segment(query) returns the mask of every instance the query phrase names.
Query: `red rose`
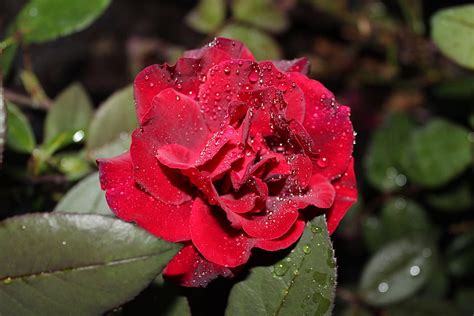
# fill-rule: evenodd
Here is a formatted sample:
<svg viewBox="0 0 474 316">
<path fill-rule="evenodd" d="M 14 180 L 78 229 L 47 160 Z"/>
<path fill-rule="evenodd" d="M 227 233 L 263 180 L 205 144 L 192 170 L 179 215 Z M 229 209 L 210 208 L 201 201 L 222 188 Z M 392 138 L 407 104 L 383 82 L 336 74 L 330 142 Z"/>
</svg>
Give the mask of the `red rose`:
<svg viewBox="0 0 474 316">
<path fill-rule="evenodd" d="M 175 65 L 152 65 L 143 70 L 135 79 L 136 108 L 140 127 L 133 132 L 130 151 L 117 157 L 99 161 L 101 183 L 112 211 L 125 221 L 133 221 L 154 235 L 172 242 L 182 242 L 185 246 L 166 267 L 164 274 L 186 286 L 204 286 L 219 275 L 231 276 L 236 269 L 248 261 L 253 248 L 275 251 L 289 247 L 301 236 L 307 219 L 319 213 L 326 213 L 331 234 L 357 196 L 352 157 L 354 137 L 349 108 L 338 104 L 333 95 L 320 83 L 305 76 L 308 66 L 306 58 L 289 61 L 256 61 L 249 50 L 239 42 L 220 37 L 203 48 L 186 52 Z"/>
</svg>

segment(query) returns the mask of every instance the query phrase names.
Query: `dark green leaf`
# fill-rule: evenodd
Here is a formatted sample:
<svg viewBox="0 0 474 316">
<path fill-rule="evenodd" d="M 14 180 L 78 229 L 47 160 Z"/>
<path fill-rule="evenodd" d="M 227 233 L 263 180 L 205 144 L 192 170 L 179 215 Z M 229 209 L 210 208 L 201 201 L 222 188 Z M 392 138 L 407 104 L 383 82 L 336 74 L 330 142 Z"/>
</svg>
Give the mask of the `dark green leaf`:
<svg viewBox="0 0 474 316">
<path fill-rule="evenodd" d="M 2 252 L 0 259 L 0 315 L 98 315 L 133 298 L 155 277 L 178 250 L 179 245 L 167 243 L 130 224 L 107 216 L 94 215 L 54 214 L 32 214 L 8 219 L 0 223 L 0 248 Z"/>
<path fill-rule="evenodd" d="M 382 191 L 393 191 L 405 185 L 406 181 L 406 176 L 400 172 L 400 162 L 404 151 L 406 147 L 406 142 L 414 128 L 414 124 L 407 115 L 400 113 L 389 113 L 386 117 L 382 126 L 374 133 L 364 162 L 368 179 L 372 185 Z"/>
<path fill-rule="evenodd" d="M 425 210 L 415 202 L 411 200 L 407 200 L 404 198 L 395 198 L 388 201 L 384 206 L 381 213 L 382 224 L 385 237 L 389 241 L 411 236 L 413 237 L 420 236 L 426 237 L 434 235 L 434 228 L 427 216 Z"/>
<path fill-rule="evenodd" d="M 164 280 L 161 274 L 154 280 L 153 284 L 154 288 L 153 287 L 154 292 L 159 299 L 156 305 L 156 315 L 177 316 L 190 316 L 191 313 L 186 296 L 182 295 L 180 292 L 180 287 L 175 284 L 168 282 Z"/>
<path fill-rule="evenodd" d="M 384 227 L 381 221 L 378 217 L 374 216 L 369 216 L 363 221 L 362 225 L 363 231 L 362 231 L 365 243 L 368 248 L 371 252 L 374 252 L 382 247 L 386 241 L 384 233 Z"/>
<path fill-rule="evenodd" d="M 470 76 L 468 77 L 460 78 L 447 81 L 443 81 L 443 82 L 435 86 L 433 89 L 434 94 L 440 97 L 446 98 L 461 99 L 469 99 L 474 97 L 474 76 Z"/>
<path fill-rule="evenodd" d="M 130 134 L 138 125 L 136 117 L 133 96 L 133 89 L 131 85 L 125 88 L 116 92 L 107 99 L 98 109 L 93 118 L 89 128 L 89 136 L 87 140 L 86 146 L 88 150 L 95 150 L 116 141 L 122 133 Z"/>
<path fill-rule="evenodd" d="M 17 52 L 19 45 L 20 44 L 15 43 L 11 45 L 10 45 L 0 53 L 0 68 L 2 71 L 2 73 L 5 78 L 7 77 L 9 73 Z"/>
<path fill-rule="evenodd" d="M 430 276 L 433 265 L 434 250 L 430 245 L 418 238 L 417 240 L 406 239 L 395 241 L 387 245 L 374 255 L 370 260 L 364 269 L 360 283 L 360 291 L 365 300 L 369 303 L 375 305 L 384 305 L 396 302 L 408 297 L 421 288 Z"/>
<path fill-rule="evenodd" d="M 226 10 L 226 5 L 225 0 L 200 0 L 198 5 L 188 14 L 186 18 L 186 22 L 190 27 L 199 32 L 209 34 L 217 30 L 223 22 L 225 18 Z"/>
<path fill-rule="evenodd" d="M 258 60 L 271 59 L 279 59 L 281 55 L 281 51 L 278 45 L 274 40 L 274 39 L 267 34 L 257 29 L 250 27 L 234 23 L 227 25 L 219 34 L 219 36 L 231 38 L 239 40 L 244 42 Z"/>
<path fill-rule="evenodd" d="M 472 193 L 472 184 L 467 182 L 462 182 L 454 187 L 440 192 L 433 193 L 427 194 L 426 199 L 429 204 L 434 207 L 440 210 L 448 212 L 456 212 L 464 210 L 469 210 L 474 203 L 474 199 Z"/>
<path fill-rule="evenodd" d="M 474 231 L 469 233 L 465 234 L 458 237 L 450 244 L 447 250 L 448 268 L 450 274 L 460 277 L 465 276 L 470 276 L 474 275 L 474 270 L 472 269 L 474 266 Z"/>
<path fill-rule="evenodd" d="M 472 161 L 471 147 L 472 145 L 469 140 L 469 131 L 462 127 L 441 119 L 433 119 L 425 126 L 413 132 L 406 151 L 402 161 L 404 171 L 410 180 L 426 187 L 437 187 L 451 180 L 464 171 Z"/>
<path fill-rule="evenodd" d="M 325 218 L 321 215 L 308 224 L 302 237 L 288 256 L 272 267 L 265 266 L 253 268 L 246 279 L 236 284 L 230 294 L 226 315 L 302 315 L 306 314 L 317 315 L 331 315 L 335 292 L 336 267 L 332 245 L 328 235 Z"/>
<path fill-rule="evenodd" d="M 105 198 L 105 192 L 101 190 L 98 172 L 95 172 L 84 179 L 77 184 L 71 189 L 67 193 L 56 206 L 54 210 L 55 212 L 78 213 L 85 213 L 107 215 L 114 215 L 109 208 Z"/>
<path fill-rule="evenodd" d="M 265 30 L 273 32 L 280 32 L 286 29 L 288 25 L 288 20 L 284 12 L 278 6 L 276 2 L 271 0 L 234 0 L 232 3 L 232 8 L 234 16 L 240 21 L 244 22 Z"/>
<path fill-rule="evenodd" d="M 16 22 L 17 30 L 21 32 L 23 40 L 27 42 L 35 43 L 48 41 L 80 31 L 87 27 L 99 16 L 103 13 L 112 0 L 70 0 L 66 1 L 48 0 L 31 0 L 28 4 L 24 6 L 17 18 Z"/>
<path fill-rule="evenodd" d="M 441 10 L 434 15 L 431 20 L 432 32 L 431 36 L 434 42 L 445 55 L 459 64 L 469 68 L 474 69 L 474 13 L 474 4 L 457 6 Z"/>
<path fill-rule="evenodd" d="M 36 143 L 32 129 L 28 120 L 18 107 L 12 103 L 7 102 L 8 117 L 7 126 L 7 145 L 12 149 L 19 152 L 26 153 L 31 153 L 35 147 Z"/>
<path fill-rule="evenodd" d="M 44 135 L 46 143 L 62 132 L 82 131 L 83 135 L 87 134 L 87 129 L 93 114 L 92 104 L 84 88 L 78 83 L 74 83 L 64 90 L 56 99 L 48 112 L 45 123 Z"/>
</svg>

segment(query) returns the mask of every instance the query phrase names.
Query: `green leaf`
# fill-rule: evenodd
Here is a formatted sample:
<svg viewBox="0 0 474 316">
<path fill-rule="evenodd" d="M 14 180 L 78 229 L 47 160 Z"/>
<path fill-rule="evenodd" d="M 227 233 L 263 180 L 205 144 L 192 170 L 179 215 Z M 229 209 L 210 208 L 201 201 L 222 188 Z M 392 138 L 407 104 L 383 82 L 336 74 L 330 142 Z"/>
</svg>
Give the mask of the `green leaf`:
<svg viewBox="0 0 474 316">
<path fill-rule="evenodd" d="M 234 39 L 239 40 L 246 44 L 247 46 L 258 60 L 273 59 L 279 59 L 281 56 L 281 51 L 278 45 L 274 40 L 274 39 L 267 34 L 257 29 L 250 27 L 234 23 L 231 23 L 224 27 L 219 34 L 219 36 L 226 37 Z"/>
<path fill-rule="evenodd" d="M 428 124 L 412 133 L 412 137 L 409 141 L 408 147 L 402 160 L 403 169 L 410 180 L 422 186 L 429 187 L 436 187 L 444 184 L 453 179 L 465 170 L 472 161 L 471 147 L 472 145 L 469 140 L 469 131 L 462 127 L 441 119 L 433 119 Z"/>
<path fill-rule="evenodd" d="M 265 30 L 273 32 L 280 32 L 286 29 L 288 25 L 288 20 L 284 12 L 280 9 L 275 1 L 269 0 L 234 0 L 232 3 L 232 7 L 233 13 L 237 20 L 244 22 Z"/>
<path fill-rule="evenodd" d="M 386 240 L 393 240 L 400 239 L 404 237 L 413 237 L 420 236 L 427 237 L 433 235 L 435 230 L 427 216 L 425 210 L 420 205 L 413 201 L 402 198 L 395 198 L 388 201 L 384 206 L 381 213 L 384 235 L 386 236 Z"/>
<path fill-rule="evenodd" d="M 35 147 L 36 143 L 32 129 L 30 123 L 26 117 L 17 106 L 12 103 L 7 102 L 7 112 L 8 116 L 7 125 L 7 146 L 16 151 L 23 153 L 31 153 Z"/>
<path fill-rule="evenodd" d="M 98 215 L 54 214 L 32 214 L 8 219 L 0 223 L 0 248 L 2 252 L 0 259 L 0 314 L 13 315 L 98 315 L 131 299 L 135 296 L 152 281 L 179 249 L 178 244 L 171 244 L 158 239 L 133 225 L 111 217 Z"/>
<path fill-rule="evenodd" d="M 406 176 L 400 172 L 400 163 L 403 153 L 406 148 L 406 142 L 414 128 L 414 124 L 406 114 L 393 112 L 387 115 L 382 126 L 374 133 L 365 158 L 364 164 L 369 182 L 375 187 L 382 191 L 388 192 L 396 190 L 405 185 L 406 181 Z"/>
<path fill-rule="evenodd" d="M 48 41 L 80 31 L 87 27 L 105 11 L 112 0 L 70 0 L 66 1 L 48 0 L 31 0 L 23 8 L 17 17 L 16 22 L 17 30 L 22 33 L 22 39 L 27 42 L 32 43 L 38 43 Z"/>
<path fill-rule="evenodd" d="M 226 315 L 301 315 L 305 314 L 318 315 L 331 315 L 335 292 L 336 265 L 332 245 L 328 235 L 326 224 L 324 216 L 319 216 L 308 224 L 301 238 L 289 255 L 272 267 L 265 266 L 252 268 L 246 279 L 236 284 L 230 294 Z"/>
<path fill-rule="evenodd" d="M 364 269 L 359 286 L 361 294 L 368 303 L 375 305 L 387 305 L 401 300 L 408 297 L 421 288 L 430 276 L 433 265 L 434 250 L 430 245 L 418 238 L 417 240 L 406 239 L 395 241 L 387 245 L 374 255 L 370 260 Z"/>
<path fill-rule="evenodd" d="M 161 273 L 152 283 L 154 292 L 159 299 L 158 303 L 156 305 L 156 309 L 155 311 L 157 315 L 176 316 L 191 316 L 191 312 L 186 296 L 182 295 L 180 292 L 182 288 L 170 282 L 165 281 Z"/>
<path fill-rule="evenodd" d="M 369 216 L 364 220 L 362 224 L 364 241 L 366 245 L 371 252 L 374 252 L 382 247 L 386 242 L 384 233 L 384 229 L 383 225 L 381 221 L 378 217 L 374 216 Z"/>
<path fill-rule="evenodd" d="M 470 209 L 470 207 L 474 205 L 474 199 L 472 193 L 471 183 L 465 181 L 459 184 L 458 184 L 452 188 L 446 189 L 440 192 L 432 193 L 427 194 L 426 201 L 432 206 L 440 210 L 447 212 L 457 212 Z"/>
<path fill-rule="evenodd" d="M 2 82 L 0 82 L 0 167 L 3 161 L 3 154 L 6 136 L 7 128 L 7 111 L 3 96 L 3 89 Z"/>
<path fill-rule="evenodd" d="M 111 95 L 98 109 L 93 118 L 89 128 L 89 136 L 86 143 L 86 146 L 89 151 L 100 148 L 117 140 L 122 133 L 130 134 L 138 125 L 136 117 L 133 96 L 133 86 L 128 86 Z"/>
<path fill-rule="evenodd" d="M 83 152 L 78 153 L 76 152 L 67 152 L 65 153 L 60 153 L 54 157 L 54 164 L 60 172 L 64 174 L 69 181 L 75 181 L 83 177 L 92 171 L 92 167 L 90 163 L 84 156 L 85 156 Z"/>
<path fill-rule="evenodd" d="M 471 276 L 474 275 L 474 272 L 472 268 L 474 265 L 474 232 L 470 232 L 460 236 L 455 239 L 448 247 L 446 255 L 448 260 L 448 270 L 450 274 L 459 277 Z"/>
<path fill-rule="evenodd" d="M 202 33 L 209 34 L 216 31 L 224 21 L 226 12 L 226 5 L 225 0 L 200 0 L 198 5 L 186 16 L 186 23 L 192 28 L 197 31 Z"/>
<path fill-rule="evenodd" d="M 130 149 L 131 141 L 131 137 L 128 133 L 123 132 L 113 141 L 103 146 L 96 149 L 92 150 L 88 153 L 89 158 L 94 161 L 98 159 L 107 158 L 113 157 L 121 154 Z"/>
<path fill-rule="evenodd" d="M 0 57 L 0 68 L 2 71 L 3 76 L 6 78 L 8 75 L 11 69 L 12 64 L 15 59 L 16 54 L 18 50 L 19 44 L 17 43 L 13 43 L 15 44 L 10 45 L 2 51 L 1 50 Z"/>
<path fill-rule="evenodd" d="M 445 55 L 459 64 L 468 68 L 474 69 L 474 4 L 457 6 L 441 10 L 434 14 L 431 19 L 432 32 L 431 36 L 434 42 Z"/>
<path fill-rule="evenodd" d="M 44 135 L 46 143 L 62 132 L 83 131 L 84 137 L 93 114 L 93 106 L 87 94 L 82 85 L 78 83 L 74 83 L 65 89 L 56 99 L 48 112 L 45 123 Z"/>
<path fill-rule="evenodd" d="M 92 214 L 110 215 L 113 216 L 113 214 L 108 206 L 105 197 L 105 192 L 101 190 L 98 171 L 88 176 L 73 187 L 67 193 L 60 201 L 57 205 L 54 210 L 56 212 Z"/>
</svg>

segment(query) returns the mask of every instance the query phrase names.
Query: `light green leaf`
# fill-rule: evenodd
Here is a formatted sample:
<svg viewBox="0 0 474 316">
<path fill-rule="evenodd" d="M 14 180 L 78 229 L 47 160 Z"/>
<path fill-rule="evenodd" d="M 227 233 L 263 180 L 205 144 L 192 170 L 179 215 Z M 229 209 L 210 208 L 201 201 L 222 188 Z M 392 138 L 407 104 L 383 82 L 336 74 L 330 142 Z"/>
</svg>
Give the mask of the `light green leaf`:
<svg viewBox="0 0 474 316">
<path fill-rule="evenodd" d="M 38 43 L 48 41 L 80 31 L 87 27 L 105 11 L 112 0 L 70 0 L 66 1 L 48 0 L 31 0 L 23 8 L 17 17 L 16 22 L 17 30 L 22 33 L 22 39 L 27 42 L 34 43 Z"/>
<path fill-rule="evenodd" d="M 232 3 L 232 7 L 233 13 L 237 20 L 244 22 L 265 30 L 273 32 L 280 32 L 286 29 L 288 25 L 288 20 L 284 12 L 280 9 L 275 1 L 269 0 L 234 0 Z"/>
<path fill-rule="evenodd" d="M 258 60 L 271 59 L 279 59 L 281 56 L 281 51 L 278 45 L 274 40 L 274 39 L 267 34 L 257 29 L 250 27 L 234 23 L 231 23 L 224 27 L 219 34 L 219 36 L 230 38 L 234 39 L 239 40 L 246 44 L 247 46 Z"/>
<path fill-rule="evenodd" d="M 98 159 L 106 158 L 110 158 L 121 154 L 129 150 L 131 143 L 131 137 L 128 133 L 123 132 L 113 141 L 103 146 L 96 149 L 92 150 L 88 153 L 90 159 L 94 161 Z"/>
<path fill-rule="evenodd" d="M 61 153 L 57 155 L 53 158 L 53 165 L 56 166 L 59 171 L 64 174 L 69 181 L 75 181 L 83 177 L 92 171 L 92 167 L 90 161 L 85 158 L 84 152 L 73 152 L 69 152 Z"/>
<path fill-rule="evenodd" d="M 18 49 L 19 45 L 19 44 L 15 43 L 11 45 L 10 45 L 2 51 L 1 50 L 0 57 L 0 68 L 2 71 L 3 76 L 6 78 L 8 75 L 10 71 Z"/>
<path fill-rule="evenodd" d="M 0 223 L 0 248 L 2 252 L 0 259 L 0 315 L 99 315 L 133 298 L 158 274 L 179 249 L 178 245 L 165 242 L 128 223 L 106 216 L 49 213 L 51 214 L 32 214 L 8 219 Z"/>
<path fill-rule="evenodd" d="M 107 204 L 105 197 L 105 192 L 101 190 L 98 172 L 95 172 L 78 183 L 72 188 L 66 194 L 57 205 L 54 210 L 56 212 L 75 213 L 108 215 L 114 216 Z"/>
<path fill-rule="evenodd" d="M 87 129 L 93 114 L 93 106 L 87 94 L 82 85 L 78 83 L 74 83 L 65 89 L 56 99 L 48 112 L 45 123 L 44 133 L 46 142 L 51 140 L 62 132 L 83 131 L 84 137 L 87 132 Z"/>
<path fill-rule="evenodd" d="M 265 266 L 252 268 L 246 279 L 236 284 L 231 292 L 226 312 L 227 316 L 238 315 L 302 315 L 306 314 L 317 315 L 331 315 L 335 292 L 336 265 L 332 245 L 328 235 L 326 224 L 324 216 L 319 216 L 308 224 L 301 238 L 289 255 L 272 267 Z"/>
<path fill-rule="evenodd" d="M 383 124 L 374 134 L 365 157 L 364 164 L 369 182 L 375 187 L 382 191 L 393 191 L 405 185 L 407 179 L 405 175 L 400 172 L 400 161 L 406 146 L 407 140 L 414 128 L 414 124 L 406 114 L 400 113 L 390 113 L 386 116 Z"/>
<path fill-rule="evenodd" d="M 432 32 L 431 36 L 434 42 L 445 55 L 459 64 L 468 68 L 474 69 L 474 4 L 469 4 L 453 7 L 441 10 L 434 14 L 431 19 Z"/>
<path fill-rule="evenodd" d="M 89 136 L 86 143 L 86 147 L 89 151 L 94 150 L 109 144 L 117 140 L 122 133 L 130 134 L 138 125 L 135 113 L 133 94 L 133 86 L 128 86 L 111 95 L 99 108 L 95 114 L 89 127 Z"/>
<path fill-rule="evenodd" d="M 361 294 L 368 303 L 375 305 L 385 305 L 397 302 L 408 297 L 421 288 L 431 275 L 433 265 L 434 249 L 428 244 L 419 238 L 415 240 L 405 239 L 395 241 L 387 245 L 374 255 L 370 260 L 364 269 L 359 286 Z"/>
<path fill-rule="evenodd" d="M 223 22 L 225 18 L 226 10 L 226 0 L 200 0 L 196 8 L 193 9 L 186 17 L 186 23 L 192 28 L 197 31 L 202 33 L 209 34 L 217 30 Z"/>
<path fill-rule="evenodd" d="M 16 151 L 23 153 L 31 153 L 35 147 L 36 143 L 32 129 L 30 123 L 26 117 L 17 106 L 12 103 L 7 102 L 7 110 L 8 114 L 7 127 L 7 146 Z"/>
<path fill-rule="evenodd" d="M 428 124 L 412 133 L 412 136 L 408 143 L 408 147 L 402 160 L 403 169 L 410 180 L 420 185 L 427 187 L 436 187 L 442 185 L 456 177 L 466 169 L 472 161 L 471 148 L 472 144 L 469 140 L 469 131 L 462 127 L 441 119 L 433 119 Z"/>
</svg>

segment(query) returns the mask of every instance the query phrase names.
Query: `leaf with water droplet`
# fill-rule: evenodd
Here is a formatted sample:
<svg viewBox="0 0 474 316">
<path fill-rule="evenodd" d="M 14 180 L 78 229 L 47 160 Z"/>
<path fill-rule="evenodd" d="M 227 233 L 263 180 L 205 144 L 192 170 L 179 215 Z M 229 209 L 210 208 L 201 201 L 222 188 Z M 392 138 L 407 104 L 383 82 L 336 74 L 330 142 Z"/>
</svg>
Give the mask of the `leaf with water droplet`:
<svg viewBox="0 0 474 316">
<path fill-rule="evenodd" d="M 0 315 L 99 315 L 133 298 L 150 283 L 179 249 L 179 245 L 165 242 L 155 237 L 133 225 L 111 217 L 98 215 L 46 213 L 47 214 L 31 214 L 8 219 L 0 223 L 0 248 L 2 252 L 0 259 Z"/>
<path fill-rule="evenodd" d="M 45 142 L 48 142 L 61 133 L 75 131 L 83 131 L 83 133 L 87 134 L 87 129 L 93 114 L 92 103 L 82 85 L 78 83 L 74 83 L 61 92 L 52 105 L 47 114 L 44 129 L 44 134 Z"/>
<path fill-rule="evenodd" d="M 371 140 L 364 162 L 367 178 L 372 185 L 382 191 L 395 191 L 405 184 L 399 177 L 397 182 L 397 177 L 401 174 L 400 170 L 401 160 L 406 146 L 406 142 L 414 128 L 414 124 L 406 114 L 400 113 L 389 113 L 385 118 L 382 126 L 377 129 Z"/>
<path fill-rule="evenodd" d="M 372 257 L 365 267 L 359 285 L 360 293 L 368 303 L 375 305 L 387 305 L 401 300 L 410 296 L 422 287 L 429 278 L 431 274 L 435 260 L 436 255 L 435 250 L 431 243 L 419 238 L 415 240 L 411 239 L 404 239 L 395 241 L 389 244 L 384 247 Z"/>
<path fill-rule="evenodd" d="M 265 266 L 252 268 L 246 279 L 236 284 L 230 294 L 226 315 L 303 315 L 307 313 L 314 315 L 330 315 L 334 299 L 336 271 L 332 245 L 329 238 L 324 216 L 320 216 L 308 223 L 303 235 L 292 251 L 284 258 L 273 266 Z"/>
</svg>

